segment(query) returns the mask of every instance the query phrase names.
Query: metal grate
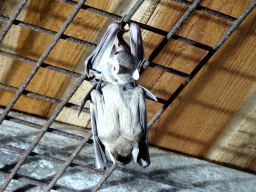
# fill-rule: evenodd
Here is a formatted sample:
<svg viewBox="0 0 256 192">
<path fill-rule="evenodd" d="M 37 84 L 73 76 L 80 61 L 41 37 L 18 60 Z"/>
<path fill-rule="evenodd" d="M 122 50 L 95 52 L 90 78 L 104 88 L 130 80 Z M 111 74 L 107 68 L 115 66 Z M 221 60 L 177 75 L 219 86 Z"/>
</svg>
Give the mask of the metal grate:
<svg viewBox="0 0 256 192">
<path fill-rule="evenodd" d="M 60 191 L 67 191 L 64 189 L 54 186 L 57 181 L 61 176 L 68 166 L 104 175 L 99 182 L 94 188 L 93 191 L 97 190 L 114 170 L 117 167 L 114 165 L 105 172 L 93 169 L 88 167 L 73 163 L 72 162 L 79 152 L 90 139 L 92 135 L 91 131 L 84 137 L 68 133 L 64 131 L 57 130 L 50 127 L 58 115 L 65 106 L 73 109 L 78 110 L 78 106 L 68 102 L 73 95 L 84 80 L 89 80 L 85 73 L 81 74 L 64 69 L 44 63 L 45 60 L 60 38 L 72 42 L 89 47 L 95 47 L 96 45 L 90 42 L 85 41 L 69 36 L 63 34 L 80 9 L 90 11 L 115 20 L 119 20 L 123 17 L 89 6 L 83 4 L 87 0 L 80 0 L 78 3 L 70 0 L 58 0 L 75 7 L 58 32 L 53 31 L 23 22 L 16 19 L 25 4 L 28 0 L 21 0 L 15 11 L 10 18 L 1 15 L 0 20 L 7 22 L 0 34 L 0 44 L 3 39 L 12 25 L 17 25 L 23 27 L 42 33 L 54 36 L 54 38 L 41 56 L 38 61 L 0 50 L 0 55 L 35 65 L 20 87 L 14 87 L 0 83 L 0 88 L 11 91 L 16 93 L 8 105 L 0 116 L 0 124 L 5 120 L 22 124 L 41 130 L 38 134 L 27 150 L 17 148 L 0 143 L 0 147 L 24 154 L 10 174 L 0 171 L 0 173 L 6 177 L 5 183 L 1 186 L 0 191 L 4 191 L 12 179 L 23 181 L 33 185 L 43 186 L 46 192 L 52 189 Z M 169 73 L 183 77 L 184 81 L 170 97 L 167 101 L 158 97 L 159 102 L 163 104 L 161 108 L 149 122 L 148 127 L 150 128 L 172 102 L 187 85 L 239 25 L 256 6 L 256 0 L 253 1 L 238 19 L 207 8 L 199 5 L 200 0 L 195 0 L 193 3 L 185 0 L 172 0 L 178 3 L 188 6 L 188 9 L 170 31 L 168 32 L 141 23 L 135 22 L 143 29 L 165 36 L 163 40 L 144 63 L 141 72 L 145 71 L 147 67 L 151 67 L 159 69 Z M 233 22 L 233 24 L 218 42 L 212 47 L 200 43 L 174 34 L 195 9 L 220 18 L 229 21 Z M 174 39 L 208 51 L 207 55 L 205 56 L 193 71 L 189 74 L 170 68 L 161 65 L 153 62 L 154 58 L 158 55 L 170 39 Z M 64 99 L 60 100 L 35 93 L 25 90 L 30 81 L 37 72 L 40 67 L 41 67 L 78 78 L 75 84 Z M 21 94 L 47 101 L 58 105 L 55 111 L 44 126 L 34 123 L 9 116 L 9 112 L 17 101 Z M 38 154 L 32 151 L 46 132 L 57 134 L 81 141 L 66 162 L 61 160 L 44 155 Z M 49 184 L 45 183 L 17 174 L 17 172 L 28 157 L 33 156 L 62 164 L 61 168 Z M 143 2 L 143 0 L 138 0 L 130 11 L 123 20 L 128 21 L 133 16 Z M 89 113 L 89 108 L 84 108 L 83 111 Z"/>
</svg>

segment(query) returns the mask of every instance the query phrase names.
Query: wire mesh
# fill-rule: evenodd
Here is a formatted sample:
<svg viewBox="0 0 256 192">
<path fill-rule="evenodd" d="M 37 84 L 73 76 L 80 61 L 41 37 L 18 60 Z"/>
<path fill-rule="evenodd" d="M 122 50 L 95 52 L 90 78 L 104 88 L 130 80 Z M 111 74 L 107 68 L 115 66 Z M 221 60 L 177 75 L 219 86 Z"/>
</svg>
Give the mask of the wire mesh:
<svg viewBox="0 0 256 192">
<path fill-rule="evenodd" d="M 61 2 L 74 6 L 74 9 L 62 26 L 58 32 L 53 31 L 23 22 L 16 19 L 19 13 L 27 2 L 23 0 L 19 4 L 10 18 L 1 15 L 0 19 L 7 22 L 0 35 L 0 42 L 2 41 L 12 25 L 16 25 L 42 33 L 54 36 L 52 41 L 41 56 L 38 61 L 17 55 L 4 51 L 0 51 L 0 55 L 35 65 L 22 85 L 18 88 L 0 83 L 0 88 L 11 91 L 16 93 L 0 117 L 0 124 L 5 120 L 11 121 L 29 126 L 41 130 L 27 150 L 17 148 L 0 143 L 1 148 L 19 152 L 23 155 L 10 174 L 0 171 L 0 174 L 4 175 L 6 179 L 0 190 L 4 191 L 12 179 L 20 180 L 33 185 L 39 185 L 45 187 L 45 191 L 49 191 L 52 189 L 59 191 L 68 191 L 55 185 L 68 166 L 104 175 L 99 182 L 93 189 L 94 192 L 102 185 L 111 173 L 115 170 L 116 166 L 114 165 L 105 172 L 97 170 L 84 166 L 73 163 L 72 162 L 79 152 L 90 139 L 92 135 L 91 131 L 84 137 L 58 130 L 50 127 L 64 107 L 68 107 L 73 109 L 78 110 L 78 106 L 68 102 L 72 96 L 84 80 L 90 80 L 85 73 L 81 74 L 51 65 L 44 62 L 47 57 L 60 38 L 62 39 L 88 47 L 95 47 L 95 44 L 63 34 L 80 9 L 83 9 L 115 20 L 119 20 L 123 17 L 90 6 L 84 5 L 85 0 L 80 0 L 78 3 L 70 0 L 58 0 Z M 188 6 L 187 10 L 180 19 L 174 26 L 170 32 L 164 31 L 145 24 L 136 22 L 141 28 L 161 35 L 165 36 L 164 40 L 160 43 L 150 56 L 144 63 L 142 72 L 148 67 L 152 67 L 184 78 L 183 82 L 168 100 L 164 100 L 160 98 L 158 102 L 164 104 L 161 108 L 149 122 L 148 127 L 152 126 L 165 110 L 200 70 L 239 25 L 256 6 L 256 0 L 253 1 L 238 19 L 199 5 L 200 0 L 190 2 L 183 0 L 172 0 L 175 2 Z M 234 23 L 218 42 L 212 47 L 200 43 L 174 34 L 195 9 L 220 18 Z M 152 62 L 155 58 L 171 38 L 208 51 L 208 53 L 191 73 L 189 74 L 170 68 Z M 28 84 L 40 67 L 41 67 L 78 78 L 75 84 L 63 100 L 60 100 L 24 90 Z M 34 123 L 9 116 L 9 112 L 22 94 L 59 105 L 57 108 L 44 126 Z M 66 162 L 61 160 L 44 155 L 38 154 L 32 151 L 43 136 L 46 131 L 81 141 Z M 56 162 L 62 165 L 60 170 L 51 181 L 48 185 L 45 183 L 17 174 L 17 172 L 25 161 L 28 156 L 34 156 L 38 158 Z M 138 0 L 128 14 L 126 14 L 124 20 L 129 21 L 144 1 Z M 83 111 L 88 113 L 89 109 L 84 107 Z"/>
</svg>

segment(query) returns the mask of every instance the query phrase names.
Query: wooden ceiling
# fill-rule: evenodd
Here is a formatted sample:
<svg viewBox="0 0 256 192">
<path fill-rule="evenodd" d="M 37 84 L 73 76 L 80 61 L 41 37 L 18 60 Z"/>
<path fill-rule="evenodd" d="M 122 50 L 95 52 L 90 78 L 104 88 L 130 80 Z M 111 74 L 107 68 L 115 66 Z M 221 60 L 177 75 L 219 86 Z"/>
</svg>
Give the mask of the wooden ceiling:
<svg viewBox="0 0 256 192">
<path fill-rule="evenodd" d="M 256 156 L 255 105 L 254 101 L 256 73 L 256 10 L 254 9 L 249 15 L 172 103 L 149 130 L 149 141 L 153 145 L 200 157 L 232 164 L 252 170 L 256 170 L 255 162 Z M 193 12 L 175 34 L 202 44 L 213 47 L 231 26 L 232 22 L 205 12 L 200 9 Z M 194 1 L 146 0 L 132 18 L 132 20 L 160 29 L 166 33 L 171 30 L 188 8 L 185 4 Z M 30 0 L 16 20 L 57 32 L 74 7 L 66 3 L 52 0 Z M 37 61 L 53 38 L 53 36 L 16 25 L 13 25 L 0 46 L 0 50 Z M 190 74 L 204 57 L 208 51 L 177 40 L 171 39 L 152 62 L 189 74 Z M 89 9 L 80 11 L 64 34 L 79 39 L 97 44 L 113 19 L 94 12 Z M 25 90 L 62 100 L 77 79 L 77 78 L 41 67 Z M 92 52 L 93 48 L 60 39 L 44 63 L 79 73 L 83 73 L 85 58 Z M 184 78 L 149 66 L 144 72 L 138 82 L 150 90 L 159 98 L 167 100 L 183 82 Z M 0 83 L 18 88 L 34 66 L 19 60 L 0 55 Z M 49 119 L 57 105 L 46 101 L 22 95 L 14 106 L 15 110 Z M 201 0 L 200 6 L 235 18 L 239 17 L 253 0 Z M 87 0 L 85 5 L 121 16 L 129 12 L 136 0 L 125 1 L 117 0 Z M 77 119 L 77 111 L 66 107 L 58 117 L 58 121 L 85 127 L 90 127 L 90 115 L 84 112 Z M 145 50 L 145 58 L 147 59 L 165 37 L 149 30 L 143 29 L 142 33 Z M 9 17 L 19 2 L 18 0 L 5 0 L 0 3 L 0 14 Z M 89 82 L 85 81 L 69 102 L 79 105 L 85 95 L 91 86 Z M 15 92 L 0 89 L 0 106 L 7 106 Z M 148 119 L 150 120 L 161 107 L 161 103 L 148 101 Z M 1 19 L 0 27 L 4 27 L 4 23 Z"/>
</svg>

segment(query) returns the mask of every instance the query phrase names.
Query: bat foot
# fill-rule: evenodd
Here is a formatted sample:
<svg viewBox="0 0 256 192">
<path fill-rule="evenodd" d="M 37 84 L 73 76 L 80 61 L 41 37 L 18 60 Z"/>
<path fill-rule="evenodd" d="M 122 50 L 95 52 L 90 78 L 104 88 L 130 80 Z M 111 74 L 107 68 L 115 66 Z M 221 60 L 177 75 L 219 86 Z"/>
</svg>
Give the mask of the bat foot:
<svg viewBox="0 0 256 192">
<path fill-rule="evenodd" d="M 140 159 L 138 163 L 139 163 L 140 166 L 144 168 L 148 167 L 150 163 L 149 163 L 146 161 L 142 159 Z"/>
</svg>

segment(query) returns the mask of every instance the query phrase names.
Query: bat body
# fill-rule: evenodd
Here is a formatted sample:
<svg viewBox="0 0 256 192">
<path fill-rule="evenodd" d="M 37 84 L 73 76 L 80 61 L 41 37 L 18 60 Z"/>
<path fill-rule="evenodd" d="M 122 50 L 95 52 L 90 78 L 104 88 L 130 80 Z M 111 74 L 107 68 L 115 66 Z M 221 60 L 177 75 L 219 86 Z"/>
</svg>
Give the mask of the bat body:
<svg viewBox="0 0 256 192">
<path fill-rule="evenodd" d="M 138 25 L 134 23 L 129 23 L 130 45 L 127 44 L 122 37 L 125 32 L 122 27 L 122 23 L 112 23 L 108 29 L 100 42 L 89 57 L 85 60 L 85 70 L 87 74 L 93 73 L 95 77 L 102 79 L 103 78 L 104 82 L 95 80 L 94 87 L 85 97 L 80 106 L 79 115 L 87 99 L 91 98 L 90 110 L 94 144 L 95 149 L 96 167 L 102 170 L 107 164 L 107 155 L 112 162 L 118 165 L 123 165 L 129 163 L 132 159 L 143 167 L 149 166 L 150 162 L 148 148 L 146 108 L 145 97 L 157 100 L 155 96 L 147 89 L 135 83 L 139 76 L 139 68 L 140 64 L 144 58 L 144 51 L 140 29 Z M 113 46 L 118 39 L 118 47 Z"/>
<path fill-rule="evenodd" d="M 144 91 L 141 87 L 130 84 L 123 86 L 113 83 L 104 83 L 100 90 L 96 89 L 91 92 L 91 104 L 90 106 L 92 122 L 92 126 L 95 143 L 96 165 L 97 168 L 101 169 L 105 167 L 107 160 L 105 154 L 108 153 L 108 157 L 112 160 L 112 162 L 118 165 L 124 165 L 130 162 L 132 159 L 143 167 L 147 167 L 150 163 L 148 148 L 147 129 L 146 108 Z"/>
</svg>

